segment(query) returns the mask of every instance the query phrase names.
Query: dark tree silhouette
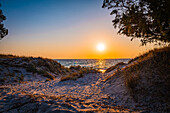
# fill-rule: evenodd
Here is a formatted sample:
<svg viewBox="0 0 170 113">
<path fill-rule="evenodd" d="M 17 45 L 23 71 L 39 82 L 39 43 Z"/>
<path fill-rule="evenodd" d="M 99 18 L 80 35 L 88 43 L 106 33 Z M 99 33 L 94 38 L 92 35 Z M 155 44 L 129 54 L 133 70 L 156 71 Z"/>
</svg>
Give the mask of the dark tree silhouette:
<svg viewBox="0 0 170 113">
<path fill-rule="evenodd" d="M 1 8 L 0 10 L 0 40 L 8 34 L 8 31 L 5 27 L 4 29 L 4 25 L 2 23 L 5 19 L 6 21 L 6 18 L 3 14 Z M 1 7 L 1 3 L 0 6 Z"/>
<path fill-rule="evenodd" d="M 170 0 L 122 0 L 104 0 L 102 8 L 106 8 L 111 9 L 111 15 L 114 15 L 113 24 L 114 27 L 119 29 L 118 34 L 122 34 L 132 38 L 130 39 L 132 40 L 135 38 L 140 38 L 142 43 L 142 45 L 146 45 L 149 41 L 149 43 L 158 42 L 164 42 L 169 43 L 170 41 Z"/>
</svg>

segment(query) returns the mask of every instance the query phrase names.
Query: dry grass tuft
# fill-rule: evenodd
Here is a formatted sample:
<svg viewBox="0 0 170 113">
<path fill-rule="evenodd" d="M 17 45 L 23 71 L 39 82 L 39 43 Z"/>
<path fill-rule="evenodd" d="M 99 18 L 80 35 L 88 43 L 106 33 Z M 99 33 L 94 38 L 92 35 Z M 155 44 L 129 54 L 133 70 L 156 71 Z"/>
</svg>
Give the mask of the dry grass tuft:
<svg viewBox="0 0 170 113">
<path fill-rule="evenodd" d="M 99 71 L 92 68 L 90 68 L 80 67 L 80 70 L 78 65 L 78 67 L 76 67 L 74 65 L 74 69 L 75 71 L 77 68 L 78 71 L 72 73 L 68 75 L 61 77 L 61 81 L 72 80 L 78 80 L 76 79 L 80 78 L 84 76 L 84 74 L 93 73 L 98 73 Z M 72 68 L 73 70 L 73 65 Z M 75 68 L 76 68 L 76 69 L 75 69 Z"/>
<path fill-rule="evenodd" d="M 113 71 L 115 69 L 119 69 L 119 65 L 120 66 L 126 65 L 126 63 L 122 62 L 118 63 L 116 65 L 112 66 L 105 71 L 105 73 L 107 73 Z"/>
<path fill-rule="evenodd" d="M 81 77 L 82 75 L 83 77 L 82 73 L 81 75 L 77 72 L 75 72 L 66 76 L 61 77 L 61 81 L 71 80 L 75 80 Z"/>
<path fill-rule="evenodd" d="M 7 54 L 9 55 L 0 54 L 0 58 L 16 58 L 18 56 Z"/>
<path fill-rule="evenodd" d="M 56 79 L 55 78 L 53 75 L 47 72 L 43 75 L 43 76 L 48 78 L 52 80 Z"/>
</svg>

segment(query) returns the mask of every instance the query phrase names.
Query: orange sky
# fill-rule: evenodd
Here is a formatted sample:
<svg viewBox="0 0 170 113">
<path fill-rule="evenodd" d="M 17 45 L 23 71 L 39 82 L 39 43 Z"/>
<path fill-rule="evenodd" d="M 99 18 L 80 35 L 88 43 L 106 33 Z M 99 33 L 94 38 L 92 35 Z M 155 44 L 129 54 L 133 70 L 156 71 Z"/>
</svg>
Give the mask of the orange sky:
<svg viewBox="0 0 170 113">
<path fill-rule="evenodd" d="M 117 29 L 113 29 L 112 22 L 113 17 L 109 15 L 110 11 L 101 8 L 102 1 L 98 0 L 84 0 L 73 2 L 64 2 L 64 0 L 57 1 L 49 0 L 39 3 L 41 2 L 31 0 L 27 0 L 18 2 L 17 1 L 2 1 L 2 7 L 3 13 L 8 17 L 4 24 L 9 30 L 9 34 L 5 38 L 0 41 L 0 53 L 6 54 L 10 54 L 22 56 L 38 56 L 50 58 L 55 59 L 89 59 L 104 58 L 102 59 L 111 58 L 132 58 L 155 47 L 153 45 L 149 45 L 142 47 L 140 45 L 139 40 L 130 41 L 130 39 L 125 36 L 117 34 Z M 96 45 L 100 43 L 105 44 L 105 50 L 101 52 L 96 49 Z M 67 7 L 63 9 L 63 8 L 66 4 Z M 85 5 L 79 5 L 83 3 Z"/>
</svg>

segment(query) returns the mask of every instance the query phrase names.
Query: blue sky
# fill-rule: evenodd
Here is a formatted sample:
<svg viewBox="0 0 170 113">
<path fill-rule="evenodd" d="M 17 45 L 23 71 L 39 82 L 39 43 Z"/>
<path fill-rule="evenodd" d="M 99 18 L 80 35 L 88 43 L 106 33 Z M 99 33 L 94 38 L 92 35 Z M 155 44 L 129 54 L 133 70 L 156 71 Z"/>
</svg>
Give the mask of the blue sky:
<svg viewBox="0 0 170 113">
<path fill-rule="evenodd" d="M 5 38 L 0 41 L 0 53 L 30 56 L 39 56 L 53 58 L 116 58 L 133 57 L 142 52 L 151 48 L 150 46 L 144 47 L 139 47 L 139 41 L 137 40 L 130 43 L 130 38 L 123 36 L 117 35 L 117 30 L 112 27 L 112 21 L 111 23 L 113 17 L 109 15 L 110 11 L 106 9 L 101 8 L 103 0 L 2 0 L 1 3 L 3 12 L 7 19 L 4 23 L 9 30 L 9 34 Z M 105 52 L 101 53 L 97 51 L 95 47 L 96 47 L 98 43 L 104 43 L 106 47 Z"/>
</svg>

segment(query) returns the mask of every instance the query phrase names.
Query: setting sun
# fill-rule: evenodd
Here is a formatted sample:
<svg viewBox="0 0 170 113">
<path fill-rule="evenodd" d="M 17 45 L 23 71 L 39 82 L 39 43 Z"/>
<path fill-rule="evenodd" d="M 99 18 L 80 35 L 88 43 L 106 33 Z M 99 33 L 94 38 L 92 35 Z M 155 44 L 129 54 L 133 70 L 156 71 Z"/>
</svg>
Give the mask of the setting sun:
<svg viewBox="0 0 170 113">
<path fill-rule="evenodd" d="M 99 51 L 104 51 L 105 47 L 105 45 L 103 44 L 99 44 L 98 43 L 97 48 Z"/>
</svg>

